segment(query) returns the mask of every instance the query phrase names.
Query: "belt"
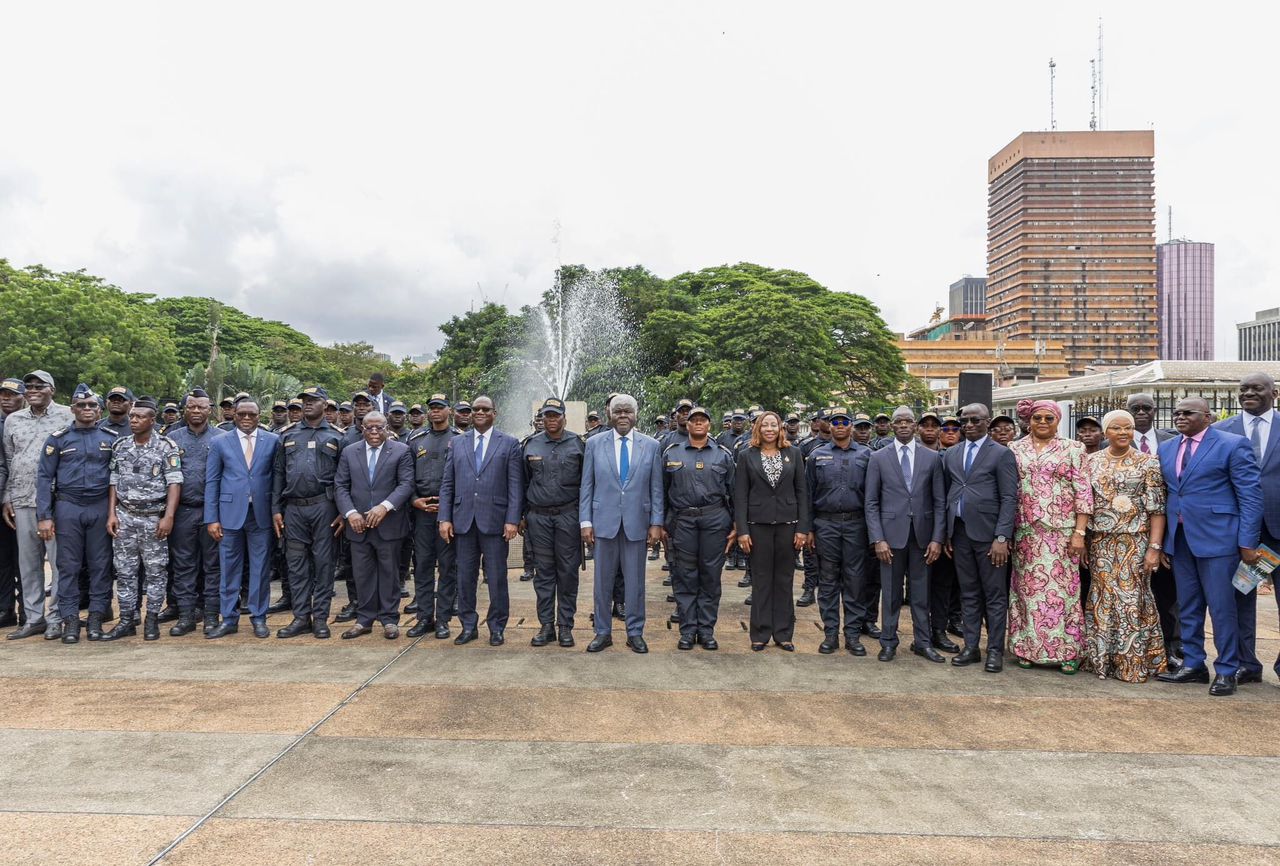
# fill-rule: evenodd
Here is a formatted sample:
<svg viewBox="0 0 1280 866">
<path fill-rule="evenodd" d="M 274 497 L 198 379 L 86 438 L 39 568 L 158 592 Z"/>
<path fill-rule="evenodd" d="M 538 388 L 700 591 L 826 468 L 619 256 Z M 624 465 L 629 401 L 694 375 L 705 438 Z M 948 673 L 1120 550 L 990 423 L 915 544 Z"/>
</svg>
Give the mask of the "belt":
<svg viewBox="0 0 1280 866">
<path fill-rule="evenodd" d="M 725 510 L 724 504 L 714 504 L 712 505 L 704 506 L 680 509 L 676 509 L 677 516 L 697 516 L 715 514 Z"/>
<path fill-rule="evenodd" d="M 107 493 L 98 494 L 59 493 L 55 496 L 55 500 L 85 506 L 99 504 L 107 499 Z"/>
<path fill-rule="evenodd" d="M 133 503 L 121 500 L 117 500 L 117 506 L 132 514 L 147 516 L 154 516 L 163 514 L 166 502 L 162 500 L 150 503 Z"/>
<path fill-rule="evenodd" d="M 284 504 L 302 507 L 318 504 L 330 501 L 329 495 L 325 494 L 306 498 L 289 498 L 284 500 Z"/>
<path fill-rule="evenodd" d="M 815 517 L 823 519 L 842 521 L 847 521 L 862 517 L 864 513 L 861 509 L 854 511 L 820 511 L 816 512 Z"/>
<path fill-rule="evenodd" d="M 576 511 L 579 506 L 575 503 L 566 503 L 566 504 L 555 506 L 529 506 L 528 510 L 533 513 L 545 515 L 557 515 L 571 511 Z"/>
</svg>

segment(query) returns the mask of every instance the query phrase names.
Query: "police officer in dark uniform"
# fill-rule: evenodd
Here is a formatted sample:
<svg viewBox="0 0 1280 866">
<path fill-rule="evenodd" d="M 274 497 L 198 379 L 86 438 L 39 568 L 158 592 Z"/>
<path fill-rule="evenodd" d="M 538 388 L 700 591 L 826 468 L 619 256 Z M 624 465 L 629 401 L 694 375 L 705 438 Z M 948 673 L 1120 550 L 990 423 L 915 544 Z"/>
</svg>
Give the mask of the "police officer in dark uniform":
<svg viewBox="0 0 1280 866">
<path fill-rule="evenodd" d="M 163 404 L 160 421 L 162 436 L 171 427 L 179 421 L 180 415 L 179 407 L 176 401 L 168 401 Z"/>
<path fill-rule="evenodd" d="M 851 413 L 843 406 L 825 410 L 832 432 L 832 441 L 813 450 L 805 462 L 812 504 L 813 524 L 811 539 L 817 549 L 819 568 L 818 604 L 825 635 L 819 651 L 824 654 L 834 653 L 839 647 L 842 611 L 846 649 L 855 656 L 866 656 L 866 651 L 859 639 L 867 615 L 864 588 L 868 542 L 864 510 L 864 489 L 866 470 L 871 451 L 851 440 Z"/>
<path fill-rule="evenodd" d="M 278 433 L 290 423 L 287 409 L 288 405 L 286 401 L 282 400 L 274 400 L 271 409 L 271 423 L 270 428 L 272 433 Z"/>
<path fill-rule="evenodd" d="M 594 410 L 588 412 L 586 417 L 587 425 L 586 437 L 589 438 L 602 432 L 609 429 L 601 423 L 600 413 Z"/>
<path fill-rule="evenodd" d="M 343 433 L 342 429 L 338 425 L 338 403 L 331 398 L 326 401 L 324 416 L 326 421 L 340 433 Z"/>
<path fill-rule="evenodd" d="M 721 596 L 721 574 L 727 551 L 736 538 L 731 511 L 734 482 L 735 459 L 732 452 L 709 439 L 711 417 L 704 407 L 692 407 L 686 417 L 688 441 L 668 445 L 663 455 L 663 472 L 669 544 L 677 557 L 672 579 L 681 631 L 677 649 L 690 650 L 698 642 L 707 650 L 719 649 L 714 633 Z"/>
<path fill-rule="evenodd" d="M 450 424 L 450 405 L 445 393 L 431 394 L 427 404 L 427 425 L 411 432 L 407 441 L 414 464 L 414 492 L 410 503 L 413 509 L 414 573 L 415 589 L 413 606 L 418 620 L 406 633 L 413 639 L 433 630 L 436 638 L 442 640 L 450 637 L 449 620 L 456 613 L 457 573 L 454 546 L 445 542 L 438 534 L 439 492 L 451 443 L 461 432 Z"/>
<path fill-rule="evenodd" d="M 801 595 L 795 603 L 799 608 L 814 605 L 820 574 L 817 551 L 815 545 L 807 545 L 802 552 L 802 564 L 804 576 Z M 802 455 L 806 459 L 819 447 L 830 442 L 830 428 L 827 421 L 824 409 L 820 409 L 810 417 L 810 433 L 798 442 Z"/>
<path fill-rule="evenodd" d="M 408 413 L 408 422 L 410 430 L 410 434 L 415 431 L 423 428 L 426 421 L 426 414 L 421 404 L 416 403 L 409 406 Z"/>
<path fill-rule="evenodd" d="M 537 565 L 534 583 L 540 631 L 531 641 L 532 646 L 540 647 L 556 639 L 561 647 L 572 647 L 582 553 L 578 504 L 586 437 L 564 430 L 565 404 L 556 397 L 545 400 L 540 411 L 544 429 L 523 444 L 523 460 L 526 485 L 524 531 L 526 543 L 531 542 Z"/>
<path fill-rule="evenodd" d="M 105 398 L 107 415 L 98 422 L 98 426 L 117 436 L 129 434 L 128 414 L 135 401 L 135 395 L 130 389 L 124 386 L 115 386 L 109 390 Z"/>
<path fill-rule="evenodd" d="M 795 444 L 799 442 L 801 438 L 799 434 L 800 416 L 796 413 L 792 412 L 787 414 L 784 421 L 784 430 L 789 442 Z"/>
<path fill-rule="evenodd" d="M 689 441 L 689 434 L 687 428 L 687 424 L 690 413 L 694 407 L 693 401 L 687 398 L 683 398 L 678 401 L 674 410 L 673 423 L 658 439 L 660 448 L 664 450 L 674 444 L 682 444 Z"/>
<path fill-rule="evenodd" d="M 733 451 L 738 440 L 744 432 L 747 418 L 745 410 L 740 408 L 732 410 L 730 414 L 730 426 L 729 430 L 721 433 L 716 440 L 721 446 Z"/>
<path fill-rule="evenodd" d="M 873 433 L 869 445 L 873 452 L 893 443 L 894 439 L 891 427 L 891 417 L 883 412 L 876 415 L 873 420 Z"/>
<path fill-rule="evenodd" d="M 87 565 L 89 578 L 89 640 L 101 639 L 103 619 L 111 603 L 111 541 L 107 528 L 110 463 L 116 435 L 99 427 L 100 406 L 97 396 L 83 383 L 73 393 L 71 401 L 74 423 L 48 436 L 38 464 L 36 492 L 37 532 L 43 540 L 57 539 L 58 606 L 62 622 L 61 640 L 65 645 L 79 642 L 79 578 L 83 566 Z"/>
<path fill-rule="evenodd" d="M 230 398 L 224 398 L 220 403 L 220 407 L 222 411 L 223 421 L 217 425 L 218 429 L 228 432 L 235 430 L 234 412 L 235 406 L 242 400 L 247 399 L 251 396 L 246 392 L 239 392 Z"/>
<path fill-rule="evenodd" d="M 536 571 L 536 557 L 534 547 L 534 541 L 528 533 L 524 533 L 521 546 L 522 562 L 522 572 L 519 578 L 521 582 L 528 582 L 535 579 Z M 543 422 L 541 410 L 532 419 L 531 426 L 533 430 L 520 440 L 520 446 L 522 451 L 531 439 L 543 432 Z"/>
<path fill-rule="evenodd" d="M 408 410 L 406 404 L 399 400 L 393 400 L 387 414 L 387 420 L 388 426 L 387 435 L 397 441 L 404 442 L 412 429 L 408 425 Z"/>
<path fill-rule="evenodd" d="M 354 417 L 353 404 L 349 401 L 344 401 L 337 406 L 337 421 L 336 428 L 344 432 L 353 422 Z"/>
<path fill-rule="evenodd" d="M 453 409 L 453 423 L 460 433 L 465 433 L 470 429 L 472 421 L 472 408 L 470 403 L 465 400 L 460 400 L 455 403 Z"/>
<path fill-rule="evenodd" d="M 195 629 L 198 607 L 204 610 L 203 630 L 206 634 L 218 626 L 220 606 L 220 564 L 218 543 L 209 536 L 204 521 L 205 468 L 211 441 L 226 432 L 209 425 L 212 408 L 207 391 L 196 387 L 184 398 L 184 422 L 171 431 L 169 438 L 178 446 L 183 467 L 184 481 L 169 542 L 173 589 L 179 609 L 179 620 L 168 630 L 171 636 L 184 636 Z"/>
<path fill-rule="evenodd" d="M 334 617 L 334 622 L 341 623 L 355 620 L 358 603 L 357 589 L 353 574 L 350 547 L 344 533 L 339 538 L 335 583 L 340 580 L 345 584 L 348 601 Z M 361 390 L 353 394 L 351 399 L 352 413 L 352 423 L 343 431 L 341 445 L 343 449 L 353 444 L 363 442 L 362 419 L 374 408 L 369 392 Z"/>
</svg>

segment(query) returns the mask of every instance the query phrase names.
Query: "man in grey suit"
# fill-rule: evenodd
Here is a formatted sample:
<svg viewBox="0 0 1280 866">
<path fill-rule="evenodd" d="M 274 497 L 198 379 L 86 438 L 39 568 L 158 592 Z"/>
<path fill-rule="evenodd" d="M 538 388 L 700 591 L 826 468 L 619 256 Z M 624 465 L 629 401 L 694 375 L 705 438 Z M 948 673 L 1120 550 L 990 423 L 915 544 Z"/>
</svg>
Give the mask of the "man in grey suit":
<svg viewBox="0 0 1280 866">
<path fill-rule="evenodd" d="M 984 670 L 994 673 L 1002 670 L 1007 621 L 1009 588 L 1005 577 L 1009 559 L 1009 538 L 1013 533 L 1018 491 L 1018 467 L 1012 452 L 989 437 L 990 411 L 985 405 L 973 403 L 962 408 L 960 418 L 964 439 L 947 450 L 943 458 L 947 492 L 947 553 L 953 556 L 961 593 L 964 641 L 963 650 L 951 661 L 954 666 L 966 666 L 980 661 L 979 642 L 984 613 L 988 630 L 987 656 Z"/>
<path fill-rule="evenodd" d="M 643 634 L 645 619 L 644 569 L 647 544 L 656 544 L 661 538 L 664 511 L 662 467 L 657 440 L 634 430 L 639 408 L 634 397 L 619 393 L 608 405 L 612 430 L 588 439 L 583 465 L 579 509 L 582 539 L 588 544 L 595 544 L 594 615 L 595 636 L 586 651 L 599 652 L 612 644 L 611 607 L 615 574 L 621 564 L 625 588 L 625 617 L 628 647 L 638 654 L 649 652 Z"/>
<path fill-rule="evenodd" d="M 345 535 L 350 544 L 353 572 L 359 602 L 355 624 L 341 635 L 343 639 L 350 639 L 371 633 L 374 619 L 382 623 L 386 639 L 398 638 L 399 604 L 399 556 L 403 540 L 409 532 L 409 510 L 406 506 L 413 492 L 413 465 L 408 446 L 388 436 L 386 418 L 380 412 L 369 412 L 364 418 L 362 428 L 363 442 L 354 443 L 342 451 L 335 475 L 334 487 L 337 506 L 346 521 Z"/>
<path fill-rule="evenodd" d="M 1182 646 L 1176 587 L 1172 570 L 1161 565 L 1151 576 L 1151 588 L 1158 612 L 1170 668 L 1180 667 L 1182 663 Z M 1155 399 L 1150 393 L 1135 393 L 1126 399 L 1126 408 L 1134 417 L 1134 440 L 1131 446 L 1142 453 L 1157 457 L 1159 444 L 1177 435 L 1172 432 L 1156 428 L 1157 409 Z"/>
<path fill-rule="evenodd" d="M 892 442 L 872 454 L 867 467 L 865 510 L 869 538 L 879 560 L 882 591 L 881 661 L 892 661 L 899 642 L 897 634 L 904 578 L 908 579 L 913 632 L 912 652 L 938 664 L 946 660 L 932 645 L 929 616 L 929 567 L 940 557 L 945 534 L 946 498 L 941 456 L 915 442 L 916 420 L 910 409 L 902 405 L 891 416 Z"/>
<path fill-rule="evenodd" d="M 486 617 L 491 646 L 502 646 L 509 613 L 507 562 L 510 541 L 515 537 L 523 509 L 524 489 L 523 453 L 518 439 L 493 428 L 497 408 L 491 398 L 482 395 L 471 402 L 473 424 L 468 432 L 451 440 L 440 490 L 439 535 L 448 543 L 456 542 L 457 604 L 461 632 L 453 643 L 461 645 L 477 640 L 477 583 L 482 563 L 490 601 Z"/>
</svg>

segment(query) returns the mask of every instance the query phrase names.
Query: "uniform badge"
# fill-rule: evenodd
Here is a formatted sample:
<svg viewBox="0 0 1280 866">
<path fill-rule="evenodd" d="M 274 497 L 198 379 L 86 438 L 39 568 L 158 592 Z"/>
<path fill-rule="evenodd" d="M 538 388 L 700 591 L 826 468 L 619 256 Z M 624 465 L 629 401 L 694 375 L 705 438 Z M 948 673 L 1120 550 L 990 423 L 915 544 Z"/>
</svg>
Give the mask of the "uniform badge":
<svg viewBox="0 0 1280 866">
<path fill-rule="evenodd" d="M 47 455 L 53 455 L 55 451 L 55 447 L 50 445 L 46 445 L 45 451 Z"/>
<path fill-rule="evenodd" d="M 160 465 L 153 465 L 152 468 L 152 473 L 151 473 L 153 477 L 159 476 L 161 469 Z"/>
<path fill-rule="evenodd" d="M 314 449 L 316 446 L 315 440 L 309 440 L 306 446 L 310 449 Z"/>
<path fill-rule="evenodd" d="M 695 464 L 695 468 L 699 470 L 705 469 L 704 468 L 704 463 L 700 461 Z"/>
</svg>

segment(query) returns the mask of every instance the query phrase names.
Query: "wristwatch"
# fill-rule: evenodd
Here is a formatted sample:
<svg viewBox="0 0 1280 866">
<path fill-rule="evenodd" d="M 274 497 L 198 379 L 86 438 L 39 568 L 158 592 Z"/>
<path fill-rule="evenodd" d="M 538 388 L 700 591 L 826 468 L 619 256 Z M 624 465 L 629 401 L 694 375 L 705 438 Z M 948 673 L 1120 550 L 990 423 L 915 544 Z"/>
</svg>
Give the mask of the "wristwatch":
<svg viewBox="0 0 1280 866">
<path fill-rule="evenodd" d="M 1074 534 L 1078 535 L 1082 537 L 1086 536 L 1086 531 L 1082 529 L 1074 529 Z"/>
<path fill-rule="evenodd" d="M 994 540 L 998 543 L 1007 543 L 1007 537 L 1003 535 L 998 535 Z"/>
<path fill-rule="evenodd" d="M 1163 549 L 1161 544 L 1150 542 L 1148 546 L 1151 549 L 1158 551 L 1162 551 Z"/>
</svg>

